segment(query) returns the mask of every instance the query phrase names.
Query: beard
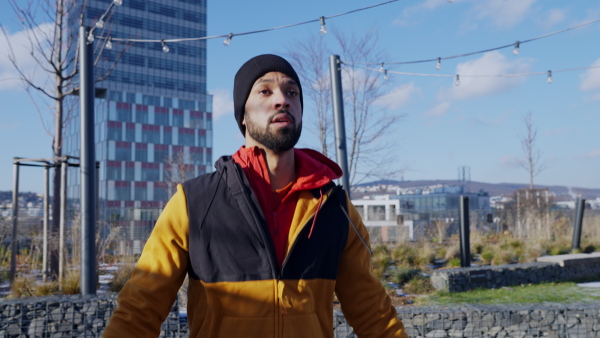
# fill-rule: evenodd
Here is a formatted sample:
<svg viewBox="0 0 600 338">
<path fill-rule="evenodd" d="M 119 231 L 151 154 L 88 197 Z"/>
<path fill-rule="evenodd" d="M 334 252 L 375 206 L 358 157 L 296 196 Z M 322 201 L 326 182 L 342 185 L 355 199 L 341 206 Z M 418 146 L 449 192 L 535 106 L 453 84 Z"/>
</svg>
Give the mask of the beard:
<svg viewBox="0 0 600 338">
<path fill-rule="evenodd" d="M 302 122 L 297 123 L 294 117 L 286 110 L 280 110 L 269 118 L 266 126 L 261 126 L 246 116 L 246 130 L 251 137 L 259 143 L 268 149 L 279 153 L 287 151 L 293 148 L 299 140 L 302 129 Z M 283 113 L 287 114 L 291 121 L 291 126 L 287 126 L 283 128 L 279 128 L 275 130 L 270 130 L 270 124 L 275 116 Z"/>
</svg>

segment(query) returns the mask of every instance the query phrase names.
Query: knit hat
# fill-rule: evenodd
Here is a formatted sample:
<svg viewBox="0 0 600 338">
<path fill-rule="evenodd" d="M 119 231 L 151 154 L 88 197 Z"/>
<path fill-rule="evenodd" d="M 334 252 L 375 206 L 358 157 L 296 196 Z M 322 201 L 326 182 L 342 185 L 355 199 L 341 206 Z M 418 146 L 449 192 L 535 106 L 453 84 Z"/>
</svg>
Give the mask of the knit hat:
<svg viewBox="0 0 600 338">
<path fill-rule="evenodd" d="M 245 106 L 247 99 L 253 86 L 257 79 L 269 72 L 280 72 L 287 75 L 296 82 L 299 88 L 301 107 L 303 107 L 302 90 L 298 76 L 293 68 L 287 60 L 279 56 L 271 54 L 265 54 L 254 57 L 246 62 L 242 66 L 235 75 L 233 96 L 234 100 L 234 112 L 235 118 L 242 133 L 244 136 L 246 128 L 242 123 L 244 118 Z"/>
</svg>

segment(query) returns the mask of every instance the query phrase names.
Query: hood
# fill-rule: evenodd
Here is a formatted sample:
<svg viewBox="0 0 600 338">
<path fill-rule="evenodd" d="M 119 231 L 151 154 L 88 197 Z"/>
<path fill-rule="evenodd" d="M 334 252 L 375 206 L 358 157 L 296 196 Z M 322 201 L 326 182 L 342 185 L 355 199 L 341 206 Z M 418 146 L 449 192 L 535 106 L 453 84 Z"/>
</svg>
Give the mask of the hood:
<svg viewBox="0 0 600 338">
<path fill-rule="evenodd" d="M 321 187 L 342 176 L 342 170 L 337 164 L 317 151 L 309 149 L 294 149 L 295 162 L 296 166 L 296 181 L 291 190 L 308 190 Z M 247 148 L 243 145 L 232 157 L 228 156 L 221 157 L 215 166 L 220 171 L 223 167 L 225 162 L 232 159 L 243 168 L 250 168 L 259 176 L 270 185 L 270 180 L 264 154 L 258 147 Z"/>
</svg>

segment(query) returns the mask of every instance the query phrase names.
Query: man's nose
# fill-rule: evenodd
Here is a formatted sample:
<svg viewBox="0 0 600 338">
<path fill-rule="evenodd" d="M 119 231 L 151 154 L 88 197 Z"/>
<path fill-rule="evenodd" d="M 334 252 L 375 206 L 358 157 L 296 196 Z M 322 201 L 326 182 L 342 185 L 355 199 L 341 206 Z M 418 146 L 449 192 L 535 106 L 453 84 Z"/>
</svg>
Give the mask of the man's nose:
<svg viewBox="0 0 600 338">
<path fill-rule="evenodd" d="M 289 108 L 290 104 L 289 98 L 285 94 L 283 91 L 278 91 L 274 93 L 274 102 L 275 108 L 279 109 L 280 108 Z"/>
</svg>

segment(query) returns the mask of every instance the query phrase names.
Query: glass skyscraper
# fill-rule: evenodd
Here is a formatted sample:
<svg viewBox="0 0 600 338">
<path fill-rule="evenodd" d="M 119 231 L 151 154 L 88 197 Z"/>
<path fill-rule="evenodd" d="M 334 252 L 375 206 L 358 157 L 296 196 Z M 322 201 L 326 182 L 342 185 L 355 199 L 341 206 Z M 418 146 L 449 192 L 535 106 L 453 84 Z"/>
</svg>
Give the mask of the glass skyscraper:
<svg viewBox="0 0 600 338">
<path fill-rule="evenodd" d="M 167 39 L 206 37 L 206 0 L 123 0 L 121 6 L 114 6 L 105 19 L 104 27 L 94 29 L 94 49 L 98 62 L 94 69 L 96 78 L 106 77 L 96 84 L 95 126 L 96 158 L 100 163 L 99 176 L 99 219 L 122 229 L 122 249 L 138 252 L 147 238 L 160 211 L 173 192 L 172 183 L 182 178 L 172 175 L 175 166 L 184 167 L 186 177 L 193 177 L 212 170 L 212 117 L 211 98 L 206 91 L 206 40 L 168 43 L 168 53 L 160 40 Z M 78 30 L 79 20 L 83 10 L 84 26 L 93 27 L 114 0 L 93 0 L 81 1 L 75 0 L 67 18 L 72 31 Z M 79 121 L 77 112 L 66 126 L 64 151 L 66 155 L 79 156 Z M 68 184 L 68 198 L 78 199 L 80 192 L 79 171 L 70 169 Z M 152 39 L 160 42 L 118 42 L 118 39 Z M 112 46 L 109 50 L 106 45 L 110 36 Z M 73 104 L 74 112 L 78 111 L 79 105 Z"/>
</svg>

